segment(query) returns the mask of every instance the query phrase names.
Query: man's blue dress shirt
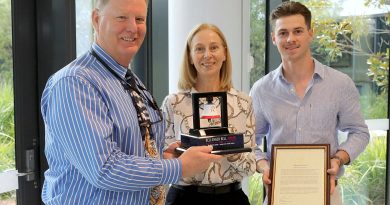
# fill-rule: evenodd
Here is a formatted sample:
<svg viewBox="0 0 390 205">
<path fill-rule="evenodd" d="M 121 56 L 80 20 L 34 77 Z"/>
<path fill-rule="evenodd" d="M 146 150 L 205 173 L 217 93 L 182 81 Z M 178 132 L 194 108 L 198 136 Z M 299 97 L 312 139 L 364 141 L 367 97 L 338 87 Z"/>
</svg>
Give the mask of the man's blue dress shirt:
<svg viewBox="0 0 390 205">
<path fill-rule="evenodd" d="M 52 76 L 48 81 L 41 100 L 41 109 L 45 125 L 45 152 L 49 167 L 45 174 L 42 196 L 44 204 L 74 205 L 91 204 L 107 205 L 114 204 L 144 205 L 149 204 L 150 188 L 160 184 L 176 183 L 181 177 L 181 163 L 179 159 L 159 160 L 145 157 L 144 143 L 141 136 L 136 112 L 129 94 L 123 87 L 119 80 L 88 52 L 75 60 Z M 120 65 L 95 43 L 91 48 L 120 76 L 124 79 L 127 69 Z M 160 156 L 164 145 L 164 124 L 160 122 L 152 126 Z M 152 122 L 159 120 L 157 112 L 148 106 Z"/>
<path fill-rule="evenodd" d="M 289 83 L 283 76 L 282 65 L 259 80 L 253 85 L 250 94 L 253 99 L 253 103 L 256 121 L 256 136 L 257 144 L 261 144 L 261 140 L 266 134 L 268 153 L 261 152 L 257 152 L 257 160 L 262 159 L 271 160 L 271 148 L 272 144 L 330 144 L 331 152 L 331 156 L 335 154 L 339 149 L 348 152 L 351 162 L 363 151 L 368 143 L 370 138 L 367 126 L 364 121 L 360 108 L 359 94 L 352 80 L 345 74 L 324 65 L 314 59 L 315 67 L 313 77 L 307 88 L 303 100 L 296 95 L 293 84 Z M 340 142 L 338 138 L 338 131 L 349 132 L 346 141 Z"/>
</svg>

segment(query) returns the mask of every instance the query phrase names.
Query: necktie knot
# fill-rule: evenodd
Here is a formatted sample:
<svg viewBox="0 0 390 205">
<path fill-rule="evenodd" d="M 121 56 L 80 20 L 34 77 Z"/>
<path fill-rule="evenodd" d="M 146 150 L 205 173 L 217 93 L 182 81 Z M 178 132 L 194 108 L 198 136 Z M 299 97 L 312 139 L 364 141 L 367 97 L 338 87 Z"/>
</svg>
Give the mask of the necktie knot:
<svg viewBox="0 0 390 205">
<path fill-rule="evenodd" d="M 137 89 L 138 91 L 137 86 L 137 84 L 135 78 L 135 77 L 131 70 L 127 70 L 125 77 L 126 82 L 130 84 L 131 85 L 133 89 Z"/>
</svg>

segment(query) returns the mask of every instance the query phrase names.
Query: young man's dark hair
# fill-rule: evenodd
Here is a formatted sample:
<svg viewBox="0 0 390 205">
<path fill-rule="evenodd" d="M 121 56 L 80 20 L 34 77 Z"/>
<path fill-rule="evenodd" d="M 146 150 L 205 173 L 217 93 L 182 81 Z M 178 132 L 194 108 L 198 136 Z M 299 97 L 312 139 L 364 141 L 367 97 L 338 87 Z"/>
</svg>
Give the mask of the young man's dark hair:
<svg viewBox="0 0 390 205">
<path fill-rule="evenodd" d="M 277 19 L 288 16 L 294 15 L 298 15 L 298 14 L 303 16 L 305 20 L 305 22 L 309 30 L 311 27 L 311 13 L 309 9 L 304 5 L 298 2 L 292 1 L 286 1 L 288 2 L 284 2 L 277 7 L 271 12 L 270 19 L 271 24 L 273 28 L 275 27 L 275 23 Z"/>
</svg>

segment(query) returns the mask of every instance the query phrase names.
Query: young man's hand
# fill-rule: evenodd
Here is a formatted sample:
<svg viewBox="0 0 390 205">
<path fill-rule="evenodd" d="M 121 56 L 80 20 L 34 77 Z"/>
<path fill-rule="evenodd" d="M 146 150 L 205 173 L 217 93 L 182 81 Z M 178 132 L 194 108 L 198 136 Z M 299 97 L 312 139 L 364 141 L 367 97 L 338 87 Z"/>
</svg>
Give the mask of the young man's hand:
<svg viewBox="0 0 390 205">
<path fill-rule="evenodd" d="M 271 185 L 270 174 L 270 169 L 268 161 L 264 159 L 262 159 L 258 161 L 257 160 L 256 167 L 257 172 L 262 173 L 262 178 L 263 184 L 266 189 L 266 193 L 268 193 L 269 186 Z"/>
<path fill-rule="evenodd" d="M 346 151 L 340 150 L 338 151 L 337 151 L 335 155 L 331 158 L 330 163 L 331 168 L 327 170 L 327 172 L 330 176 L 330 194 L 333 194 L 337 184 L 336 183 L 337 175 L 340 169 L 344 164 L 349 163 L 350 160 L 349 155 Z"/>
</svg>

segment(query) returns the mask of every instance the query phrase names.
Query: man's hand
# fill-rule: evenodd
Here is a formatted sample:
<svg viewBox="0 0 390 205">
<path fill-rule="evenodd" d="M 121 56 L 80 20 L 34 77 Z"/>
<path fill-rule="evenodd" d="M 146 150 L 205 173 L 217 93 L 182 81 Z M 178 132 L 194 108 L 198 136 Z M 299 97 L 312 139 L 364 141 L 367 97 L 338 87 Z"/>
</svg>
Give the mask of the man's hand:
<svg viewBox="0 0 390 205">
<path fill-rule="evenodd" d="M 336 159 L 331 159 L 330 162 L 331 168 L 327 170 L 327 172 L 330 176 L 330 194 L 333 194 L 334 191 L 336 186 L 336 177 L 339 171 L 340 167 L 339 161 Z"/>
<path fill-rule="evenodd" d="M 257 161 L 256 165 L 256 169 L 258 172 L 263 174 L 262 178 L 264 187 L 266 188 L 266 192 L 268 193 L 269 186 L 271 185 L 271 181 L 269 177 L 270 177 L 270 169 L 268 161 L 264 159 L 260 159 L 262 160 Z"/>
<path fill-rule="evenodd" d="M 342 150 L 338 150 L 333 156 L 330 161 L 330 164 L 331 168 L 327 170 L 327 173 L 330 174 L 330 194 L 333 194 L 336 186 L 336 177 L 339 171 L 341 166 L 350 162 L 350 158 L 348 153 L 346 151 Z"/>
<path fill-rule="evenodd" d="M 178 158 L 181 160 L 182 164 L 182 177 L 191 177 L 206 170 L 209 166 L 211 162 L 215 162 L 223 158 L 224 157 L 220 155 L 216 155 L 209 153 L 213 150 L 212 146 L 194 146 L 189 148 Z"/>
<path fill-rule="evenodd" d="M 180 155 L 181 154 L 177 153 L 175 149 L 179 147 L 180 147 L 181 143 L 181 141 L 177 141 L 175 142 L 171 142 L 173 143 L 169 144 L 168 148 L 163 152 L 163 158 L 166 159 L 178 158 Z"/>
</svg>

